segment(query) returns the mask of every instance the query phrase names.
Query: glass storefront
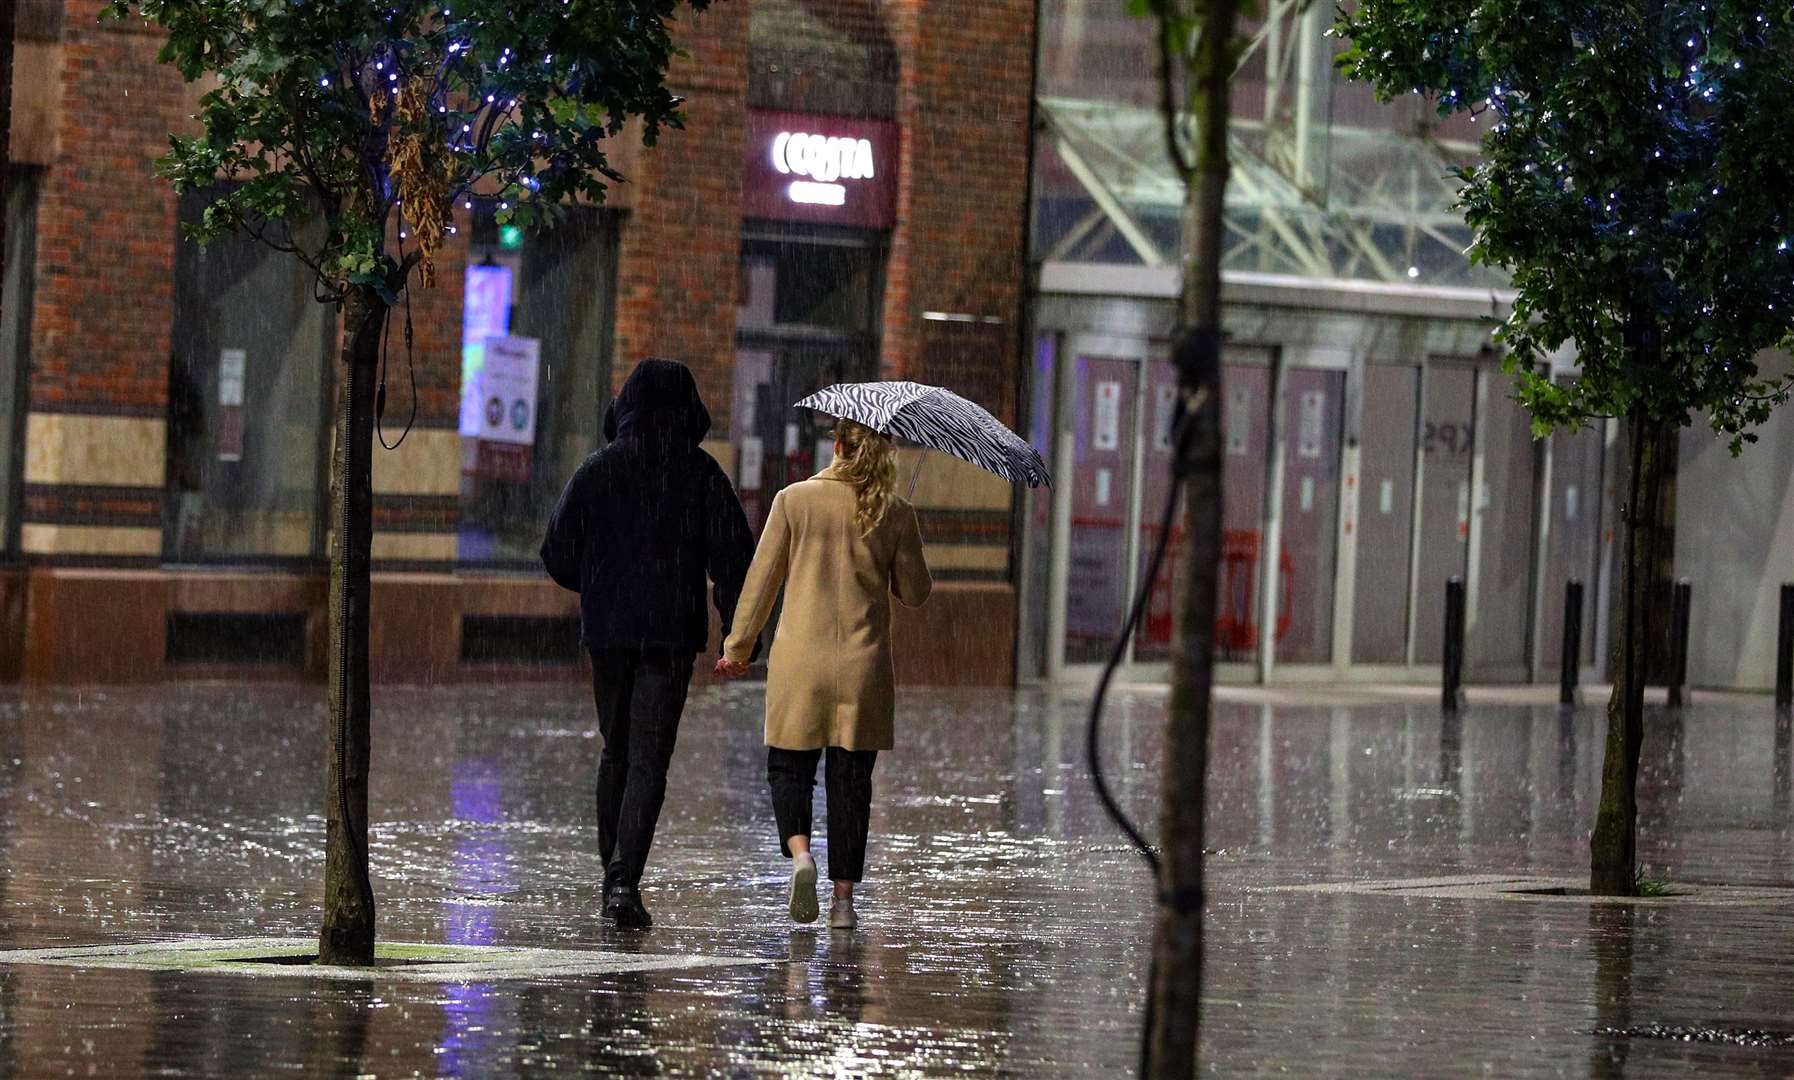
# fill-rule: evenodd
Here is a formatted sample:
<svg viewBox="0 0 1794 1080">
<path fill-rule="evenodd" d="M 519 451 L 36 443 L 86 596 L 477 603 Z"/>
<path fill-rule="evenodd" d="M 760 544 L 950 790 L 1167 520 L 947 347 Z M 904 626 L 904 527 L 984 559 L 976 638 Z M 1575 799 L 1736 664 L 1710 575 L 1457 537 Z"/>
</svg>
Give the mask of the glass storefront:
<svg viewBox="0 0 1794 1080">
<path fill-rule="evenodd" d="M 267 561 L 323 554 L 335 321 L 333 308 L 316 302 L 309 273 L 298 260 L 239 235 L 201 247 L 183 239 L 177 251 L 174 347 L 170 368 L 165 557 L 174 562 Z M 460 487 L 455 499 L 455 558 L 460 564 L 534 566 L 542 522 L 574 469 L 600 443 L 602 415 L 608 401 L 616 250 L 615 215 L 578 207 L 553 229 L 530 234 L 497 223 L 494 203 L 476 200 L 461 309 Z M 181 199 L 182 222 L 196 221 L 207 199 L 198 192 Z M 403 412 L 387 416 L 385 438 L 397 440 Z M 396 311 L 392 363 L 404 364 Z"/>
<path fill-rule="evenodd" d="M 1612 512 L 1603 499 L 1603 461 L 1617 461 L 1606 423 L 1578 432 L 1553 436 L 1546 501 L 1541 513 L 1541 528 L 1545 531 L 1539 601 L 1541 616 L 1535 650 L 1539 669 L 1555 676 L 1561 669 L 1565 615 L 1565 587 L 1569 581 L 1582 582 L 1581 637 L 1581 664 L 1588 667 L 1597 663 L 1597 589 L 1603 553 L 1604 516 Z"/>
<path fill-rule="evenodd" d="M 1281 664 L 1324 664 L 1332 661 L 1341 496 L 1343 397 L 1345 371 L 1305 368 L 1284 369 L 1279 425 L 1284 434 L 1280 491 L 1278 575 L 1283 580 L 1280 600 L 1286 609 L 1278 618 L 1276 657 Z"/>
<path fill-rule="evenodd" d="M 497 222 L 494 200 L 476 200 L 462 311 L 461 485 L 456 548 L 462 564 L 535 564 L 542 524 L 575 468 L 601 443 L 602 416 L 609 400 L 617 230 L 614 214 L 589 208 L 573 208 L 553 229 L 531 232 Z"/>
<path fill-rule="evenodd" d="M 1365 369 L 1359 446 L 1362 490 L 1357 525 L 1357 587 L 1351 654 L 1360 664 L 1397 665 L 1407 663 L 1416 494 L 1415 479 L 1421 466 L 1415 453 L 1421 372 L 1416 364 L 1373 364 Z"/>
<path fill-rule="evenodd" d="M 182 237 L 177 245 L 172 354 L 169 367 L 168 486 L 164 556 L 177 563 L 310 557 L 322 552 L 321 513 L 328 420 L 325 396 L 334 327 L 333 309 L 316 301 L 312 276 L 300 261 L 240 234 L 200 246 Z M 197 222 L 210 197 L 196 191 L 180 198 L 179 214 L 182 225 Z"/>
<path fill-rule="evenodd" d="M 1072 425 L 1076 435 L 1072 462 L 1051 471 L 1070 490 L 1072 522 L 1069 550 L 1070 584 L 1067 599 L 1065 658 L 1068 663 L 1096 662 L 1107 656 L 1116 627 L 1124 616 L 1131 577 L 1133 501 L 1138 386 L 1141 360 L 1105 342 L 1080 342 L 1070 361 Z"/>
<path fill-rule="evenodd" d="M 5 179 L 5 204 L 0 210 L 5 216 L 4 242 L 6 247 L 4 277 L 0 279 L 0 556 L 15 551 L 18 543 L 18 512 L 22 481 L 23 428 L 27 398 L 26 383 L 30 345 L 30 310 L 35 251 L 35 220 L 40 171 L 12 166 Z"/>
<path fill-rule="evenodd" d="M 729 438 L 733 446 L 737 489 L 757 531 L 776 491 L 825 467 L 832 453 L 831 419 L 791 405 L 814 390 L 838 382 L 878 378 L 887 250 L 896 212 L 898 131 L 891 121 L 875 118 L 755 109 L 747 113 L 743 165 L 743 225 L 737 279 L 736 357 Z"/>
<path fill-rule="evenodd" d="M 1455 576 L 1467 581 L 1467 673 L 1484 681 L 1520 681 L 1555 672 L 1565 580 L 1585 582 L 1584 664 L 1595 662 L 1595 601 L 1605 569 L 1600 491 L 1608 459 L 1601 430 L 1537 441 L 1492 357 L 1374 352 L 1359 360 L 1336 348 L 1229 343 L 1224 370 L 1223 539 L 1214 634 L 1223 677 L 1252 680 L 1313 675 L 1421 678 L 1437 673 L 1445 581 Z M 1045 331 L 1035 357 L 1032 431 L 1062 486 L 1031 499 L 1023 551 L 1023 672 L 1037 676 L 1104 661 L 1146 570 L 1170 487 L 1170 424 L 1175 376 L 1162 337 Z M 1129 660 L 1148 669 L 1169 659 L 1183 546 L 1181 513 L 1174 527 L 1168 567 L 1155 584 Z M 1102 318 L 1062 317 L 1076 306 L 1061 303 L 1046 323 L 1089 324 Z M 1261 326 L 1300 327 L 1273 314 Z M 1084 311 L 1115 314 L 1114 300 Z"/>
<path fill-rule="evenodd" d="M 1584 582 L 1583 664 L 1597 664 L 1610 557 L 1610 436 L 1602 429 L 1536 442 L 1487 338 L 1503 277 L 1467 259 L 1470 234 L 1455 203 L 1453 167 L 1475 162 L 1482 132 L 1470 117 L 1437 118 L 1419 97 L 1386 102 L 1337 75 L 1331 9 L 1286 4 L 1245 22 L 1232 89 L 1225 241 L 1224 513 L 1214 646 L 1225 677 L 1426 677 L 1441 662 L 1444 583 L 1458 577 L 1467 585 L 1467 677 L 1509 682 L 1556 672 L 1566 580 Z M 1040 284 L 1035 327 L 1051 345 L 1035 355 L 1033 428 L 1065 490 L 1030 501 L 1024 541 L 1022 671 L 1047 674 L 1104 659 L 1150 556 L 1170 483 L 1160 415 L 1175 379 L 1165 356 L 1178 280 L 1184 187 L 1168 159 L 1150 22 L 1100 0 L 1044 0 L 1040 13 L 1031 253 Z M 1177 558 L 1154 589 L 1130 659 L 1151 666 L 1170 655 Z M 1182 549 L 1180 518 L 1169 550 Z"/>
<path fill-rule="evenodd" d="M 815 390 L 837 382 L 876 379 L 884 278 L 885 237 L 874 231 L 752 220 L 744 229 L 739 266 L 736 335 L 737 345 L 730 438 L 736 451 L 736 481 L 752 525 L 758 530 L 773 495 L 786 485 L 810 477 L 826 465 L 832 453 L 830 418 L 789 406 Z"/>
</svg>

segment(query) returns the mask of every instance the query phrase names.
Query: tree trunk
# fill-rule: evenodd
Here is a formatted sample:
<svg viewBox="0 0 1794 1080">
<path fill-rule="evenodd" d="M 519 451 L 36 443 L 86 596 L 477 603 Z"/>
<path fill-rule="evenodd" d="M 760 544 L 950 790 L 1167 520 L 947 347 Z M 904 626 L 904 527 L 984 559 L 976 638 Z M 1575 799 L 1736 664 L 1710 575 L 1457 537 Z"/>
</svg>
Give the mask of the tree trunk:
<svg viewBox="0 0 1794 1080">
<path fill-rule="evenodd" d="M 1630 459 L 1623 517 L 1624 554 L 1621 570 L 1621 601 L 1616 612 L 1609 662 L 1614 686 L 1609 706 L 1600 802 L 1591 842 L 1591 892 L 1597 895 L 1630 896 L 1636 892 L 1637 777 L 1643 726 L 1643 701 L 1657 605 L 1653 603 L 1659 571 L 1660 506 L 1667 455 L 1673 448 L 1674 427 L 1637 410 L 1628 418 Z"/>
<path fill-rule="evenodd" d="M 371 472 L 375 385 L 379 342 L 387 314 L 387 303 L 369 286 L 353 286 L 343 306 L 342 372 L 338 389 L 338 415 L 331 464 L 331 530 L 329 723 L 326 816 L 327 821 L 324 918 L 320 939 L 321 964 L 372 965 L 375 939 L 375 908 L 368 867 L 368 770 L 370 754 L 370 711 L 368 665 L 372 498 Z"/>
<path fill-rule="evenodd" d="M 1233 29 L 1237 0 L 1214 0 L 1205 6 L 1201 35 L 1191 66 L 1191 105 L 1196 125 L 1194 176 L 1187 177 L 1183 227 L 1183 284 L 1174 352 L 1181 398 L 1192 426 L 1178 448 L 1178 473 L 1184 484 L 1188 563 L 1179 600 L 1163 786 L 1162 847 L 1146 1063 L 1149 1077 L 1186 1080 L 1194 1074 L 1198 1048 L 1202 947 L 1204 819 L 1218 569 L 1222 552 L 1222 381 L 1221 270 L 1224 194 L 1228 178 L 1229 81 L 1234 69 Z"/>
</svg>

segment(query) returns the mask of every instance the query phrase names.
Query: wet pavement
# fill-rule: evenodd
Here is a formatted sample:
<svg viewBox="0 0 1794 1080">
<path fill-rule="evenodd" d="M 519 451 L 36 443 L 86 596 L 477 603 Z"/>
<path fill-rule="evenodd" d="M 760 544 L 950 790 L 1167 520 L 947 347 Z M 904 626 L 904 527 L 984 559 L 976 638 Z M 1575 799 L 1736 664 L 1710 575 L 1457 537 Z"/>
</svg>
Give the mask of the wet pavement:
<svg viewBox="0 0 1794 1080">
<path fill-rule="evenodd" d="M 379 692 L 376 696 L 373 858 L 385 940 L 761 958 L 766 963 L 439 985 L 21 965 L 0 968 L 0 1076 L 491 1076 L 572 1073 L 639 1076 L 1117 1076 L 1133 1064 L 1149 927 L 1149 880 L 1097 809 L 1081 759 L 1083 701 L 1036 692 L 905 692 L 896 752 L 881 756 L 862 929 L 851 936 L 789 925 L 764 784 L 756 686 L 695 693 L 645 891 L 658 924 L 648 935 L 620 935 L 600 923 L 590 790 L 598 744 L 585 695 L 575 686 Z M 1295 885 L 1476 874 L 1581 875 L 1600 766 L 1600 712 L 1479 703 L 1449 723 L 1426 701 L 1375 703 L 1345 707 L 1232 701 L 1217 708 L 1210 812 L 1213 845 L 1203 1066 L 1220 1074 L 1783 1075 L 1794 1071 L 1794 904 L 1620 906 L 1284 888 Z M 199 937 L 311 937 L 322 859 L 322 695 L 317 688 L 216 685 L 40 694 L 0 689 L 0 949 L 38 949 Z M 1644 754 L 1642 852 L 1652 878 L 1759 886 L 1794 885 L 1788 737 L 1778 738 L 1767 699 L 1731 699 L 1673 714 L 1653 709 Z M 1112 776 L 1134 813 L 1153 819 L 1164 695 L 1130 689 L 1114 704 L 1106 741 Z"/>
</svg>

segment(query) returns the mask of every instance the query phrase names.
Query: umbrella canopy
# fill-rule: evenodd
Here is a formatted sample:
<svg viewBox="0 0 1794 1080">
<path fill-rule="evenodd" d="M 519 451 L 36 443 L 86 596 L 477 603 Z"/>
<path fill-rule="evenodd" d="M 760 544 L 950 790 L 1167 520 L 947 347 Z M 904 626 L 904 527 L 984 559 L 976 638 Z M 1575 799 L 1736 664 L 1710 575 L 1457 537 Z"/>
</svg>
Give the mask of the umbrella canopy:
<svg viewBox="0 0 1794 1080">
<path fill-rule="evenodd" d="M 1035 487 L 1051 483 L 1043 458 L 1036 449 L 977 404 L 943 388 L 904 381 L 835 384 L 798 401 L 797 405 L 862 424 L 883 434 L 955 456 L 1011 481 Z"/>
</svg>

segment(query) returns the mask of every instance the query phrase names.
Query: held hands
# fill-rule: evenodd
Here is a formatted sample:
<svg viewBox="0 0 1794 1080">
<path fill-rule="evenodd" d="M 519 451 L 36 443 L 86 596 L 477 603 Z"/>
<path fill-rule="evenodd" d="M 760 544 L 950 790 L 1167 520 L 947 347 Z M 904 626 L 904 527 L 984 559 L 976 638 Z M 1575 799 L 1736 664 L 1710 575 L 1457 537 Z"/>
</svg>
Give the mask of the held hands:
<svg viewBox="0 0 1794 1080">
<path fill-rule="evenodd" d="M 750 670 L 750 666 L 747 662 L 733 661 L 724 656 L 719 658 L 713 670 L 713 674 L 719 678 L 728 679 L 737 678 L 747 675 Z"/>
</svg>

